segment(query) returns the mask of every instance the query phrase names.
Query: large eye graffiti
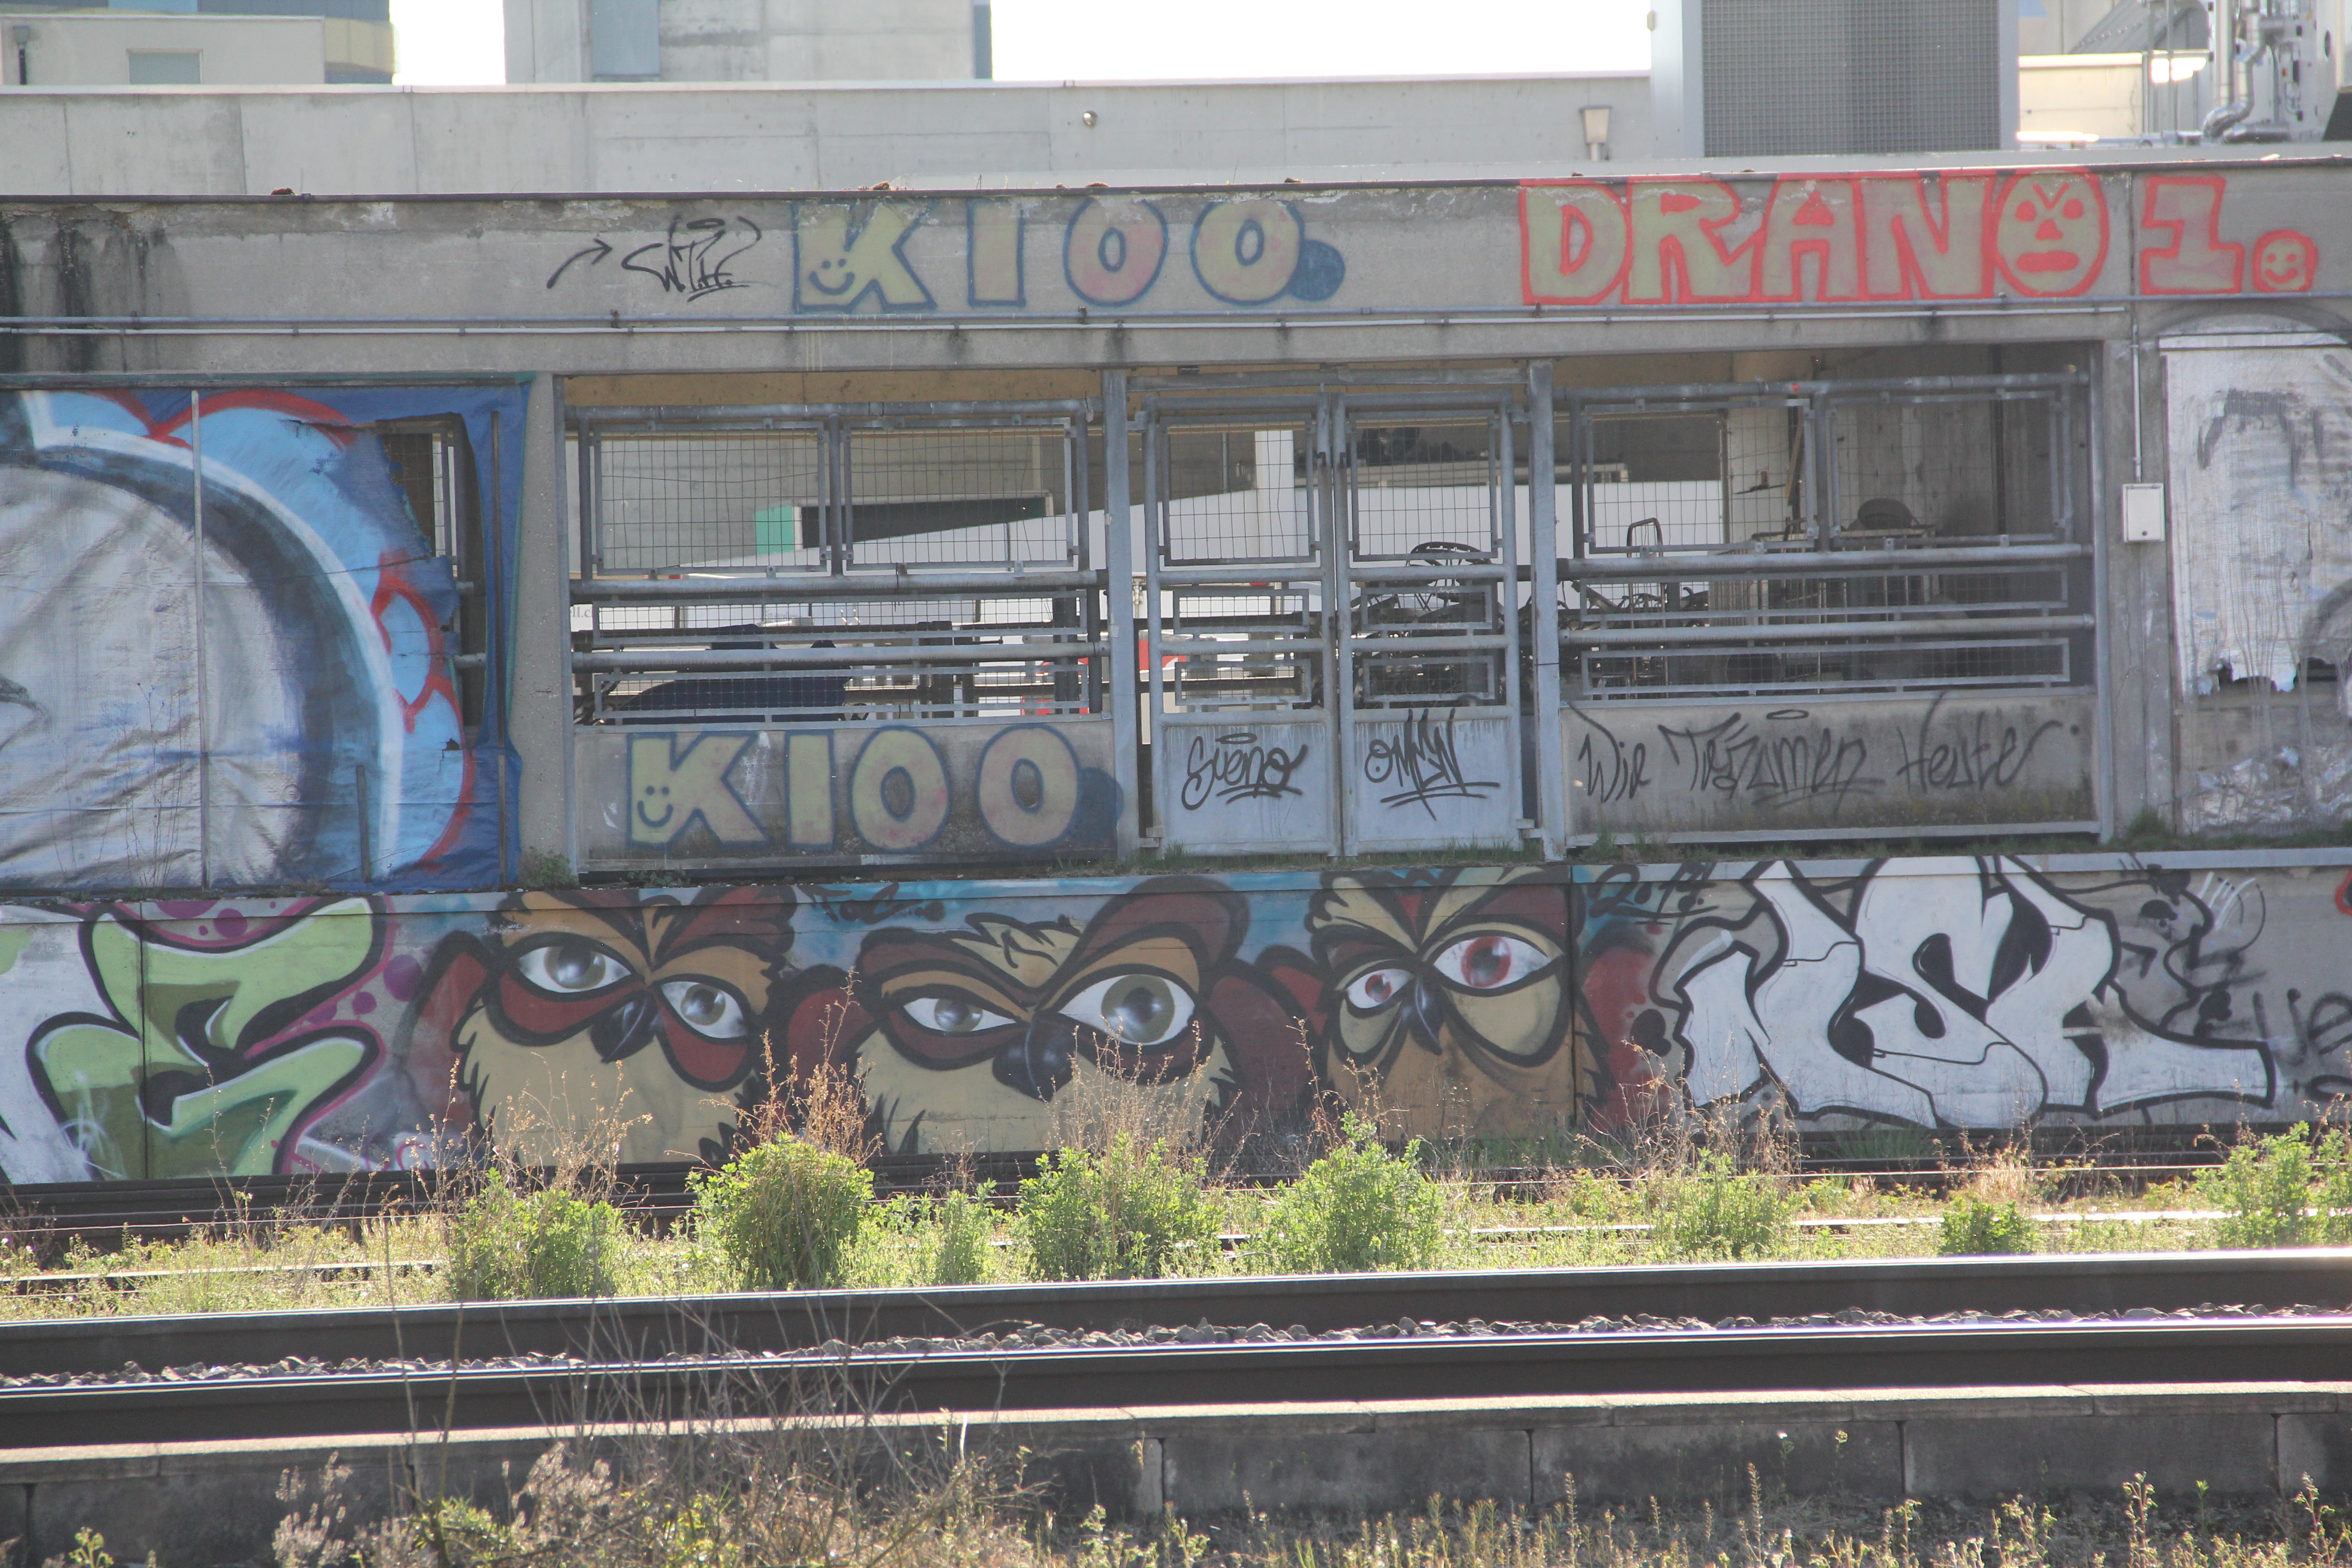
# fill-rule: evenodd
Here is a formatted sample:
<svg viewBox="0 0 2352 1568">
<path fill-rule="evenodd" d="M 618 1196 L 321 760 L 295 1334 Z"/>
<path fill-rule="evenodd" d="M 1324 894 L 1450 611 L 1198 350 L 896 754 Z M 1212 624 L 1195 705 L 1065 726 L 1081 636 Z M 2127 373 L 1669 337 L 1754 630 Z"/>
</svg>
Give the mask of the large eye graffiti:
<svg viewBox="0 0 2352 1568">
<path fill-rule="evenodd" d="M 1129 973 L 1099 981 L 1065 1001 L 1058 1009 L 1063 1016 L 1129 1046 L 1146 1047 L 1159 1046 L 1176 1037 L 1192 1021 L 1195 1000 L 1186 988 L 1165 976 L 1146 973 Z"/>
<path fill-rule="evenodd" d="M 2108 216 L 2104 195 L 2085 170 L 2033 171 L 2015 177 L 2003 188 L 1993 232 L 1994 251 L 2004 275 L 2021 292 L 2042 296 L 2071 295 L 2088 289 L 2104 261 L 2108 245 Z"/>
<path fill-rule="evenodd" d="M 1008 1016 L 987 1009 L 967 994 L 949 992 L 906 1001 L 901 1009 L 905 1016 L 919 1027 L 937 1034 L 953 1037 L 974 1035 L 1012 1024 L 1014 1020 Z"/>
<path fill-rule="evenodd" d="M 1401 967 L 1386 967 L 1370 970 L 1354 978 L 1345 987 L 1345 996 L 1351 1009 L 1364 1013 L 1377 1012 L 1392 1005 L 1410 987 L 1412 976 L 1410 970 Z"/>
<path fill-rule="evenodd" d="M 696 1032 L 713 1039 L 738 1039 L 749 1033 L 749 1024 L 742 1003 L 730 990 L 704 980 L 681 979 L 666 983 L 659 989 L 674 1014 Z"/>
<path fill-rule="evenodd" d="M 628 978 L 632 972 L 621 959 L 595 944 L 578 937 L 562 937 L 521 950 L 515 959 L 516 969 L 530 986 L 550 996 L 571 997 L 598 991 Z"/>
<path fill-rule="evenodd" d="M 1458 989 L 1478 992 L 1500 991 L 1524 983 L 1549 968 L 1552 958 L 1528 941 L 1499 933 L 1483 933 L 1456 942 L 1437 953 L 1433 966 L 1441 978 Z"/>
</svg>

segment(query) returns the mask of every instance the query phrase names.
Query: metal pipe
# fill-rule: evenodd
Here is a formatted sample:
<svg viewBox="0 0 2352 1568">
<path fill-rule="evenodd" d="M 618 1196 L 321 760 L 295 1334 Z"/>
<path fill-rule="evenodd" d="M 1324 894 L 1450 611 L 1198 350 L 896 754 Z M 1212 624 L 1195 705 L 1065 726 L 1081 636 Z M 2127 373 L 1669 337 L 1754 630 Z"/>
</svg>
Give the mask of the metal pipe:
<svg viewBox="0 0 2352 1568">
<path fill-rule="evenodd" d="M 590 672 L 641 675 L 662 671 L 740 670 L 786 673 L 811 668 L 898 668 L 929 664 L 977 665 L 997 663 L 1044 664 L 1110 652 L 1107 642 L 1040 642 L 1036 644 L 925 645 L 828 648 L 637 650 L 603 650 L 575 653 L 573 668 Z"/>
<path fill-rule="evenodd" d="M 574 582 L 570 592 L 572 604 L 690 604 L 718 602 L 832 602 L 851 599 L 912 599 L 961 597 L 1024 597 L 1103 589 L 1107 573 L 1097 570 L 1041 573 L 849 573 L 837 576 L 814 574 L 766 577 L 702 577 L 644 579 L 594 578 Z"/>
<path fill-rule="evenodd" d="M 1972 567 L 2011 568 L 2077 560 L 2092 554 L 2089 545 L 2071 543 L 1993 547 L 1854 552 L 1731 552 L 1709 554 L 1592 558 L 1560 562 L 1559 575 L 1573 581 L 1664 581 L 1762 576 L 1828 577 Z"/>
<path fill-rule="evenodd" d="M 774 420 L 805 419 L 812 423 L 832 417 L 873 420 L 888 426 L 919 427 L 947 424 L 970 416 L 992 429 L 1035 415 L 1041 424 L 1057 425 L 1070 417 L 1093 418 L 1099 405 L 1093 399 L 1004 400 L 925 401 L 921 416 L 904 414 L 904 404 L 864 403 L 725 405 L 725 418 L 712 421 L 709 407 L 696 405 L 634 405 L 575 409 L 571 421 L 579 427 L 691 423 L 699 430 L 772 431 Z"/>
<path fill-rule="evenodd" d="M 1764 626 L 1702 626 L 1685 627 L 1566 627 L 1561 637 L 1564 646 L 1646 647 L 1667 653 L 1686 644 L 1727 645 L 1815 641 L 1829 645 L 1857 639 L 1879 641 L 1941 635 L 1949 637 L 1966 634 L 1971 637 L 2094 630 L 2094 616 L 2068 616 L 1999 617 L 1978 620 L 1867 622 Z"/>
<path fill-rule="evenodd" d="M 201 392 L 190 391 L 189 443 L 191 452 L 194 669 L 194 697 L 196 732 L 198 851 L 199 887 L 211 887 L 209 862 L 209 803 L 211 771 L 207 692 L 206 573 L 206 527 L 204 505 L 203 448 Z"/>
<path fill-rule="evenodd" d="M 2221 85 L 2223 99 L 2208 112 L 2199 128 L 2201 141 L 2214 142 L 2252 113 L 2251 93 L 2240 97 L 2238 37 L 2240 30 L 2239 0 L 2213 0 L 2215 10 L 2211 42 L 2216 63 L 2222 67 Z"/>
</svg>

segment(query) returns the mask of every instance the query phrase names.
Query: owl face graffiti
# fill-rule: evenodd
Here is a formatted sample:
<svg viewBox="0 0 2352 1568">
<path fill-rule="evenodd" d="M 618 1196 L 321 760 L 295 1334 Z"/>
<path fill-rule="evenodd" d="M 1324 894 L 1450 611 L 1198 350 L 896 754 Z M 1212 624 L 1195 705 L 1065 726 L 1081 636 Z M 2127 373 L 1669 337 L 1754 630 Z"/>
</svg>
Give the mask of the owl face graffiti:
<svg viewBox="0 0 2352 1568">
<path fill-rule="evenodd" d="M 1187 1141 L 1222 1131 L 1236 1110 L 1250 1114 L 1300 1093 L 1307 1077 L 1293 1011 L 1271 986 L 1234 960 L 1248 918 L 1243 900 L 1204 880 L 1165 878 L 1114 898 L 1085 926 L 1068 918 L 1036 924 L 993 915 L 972 916 L 962 931 L 877 931 L 863 942 L 855 976 L 803 1000 L 786 1027 L 797 1070 L 828 1058 L 851 1064 L 887 1146 L 902 1152 L 1034 1151 L 1066 1145 L 1095 1122 Z"/>
<path fill-rule="evenodd" d="M 1573 1053 L 1567 1047 L 1571 1016 L 1566 949 L 1567 902 L 1563 887 L 1516 871 L 1336 875 L 1315 901 L 1307 919 L 1317 962 L 1327 979 L 1318 1063 L 1327 1082 L 1352 1106 L 1376 1100 L 1403 1120 L 1390 1131 L 1406 1135 L 1519 1135 L 1555 1129 L 1576 1110 L 1578 1087 Z"/>
<path fill-rule="evenodd" d="M 560 1130 L 613 1114 L 628 1123 L 621 1156 L 625 1163 L 652 1163 L 722 1155 L 761 1059 L 772 973 L 790 940 L 788 892 L 739 888 L 684 901 L 594 890 L 521 894 L 505 911 L 490 944 L 460 936 L 446 946 L 424 1012 L 456 1016 L 449 1036 L 457 1082 L 476 1121 L 502 1150 L 535 1163 L 551 1157 Z"/>
</svg>

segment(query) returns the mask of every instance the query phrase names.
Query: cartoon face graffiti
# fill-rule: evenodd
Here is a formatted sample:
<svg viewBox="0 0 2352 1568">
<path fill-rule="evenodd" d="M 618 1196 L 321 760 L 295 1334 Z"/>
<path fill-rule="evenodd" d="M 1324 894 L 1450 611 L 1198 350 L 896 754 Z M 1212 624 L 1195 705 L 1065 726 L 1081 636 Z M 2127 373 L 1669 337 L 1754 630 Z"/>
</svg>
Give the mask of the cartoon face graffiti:
<svg viewBox="0 0 2352 1568">
<path fill-rule="evenodd" d="M 1536 1133 L 1557 1128 L 1576 1111 L 1580 1089 L 1574 1051 L 1567 1047 L 1571 1015 L 1566 951 L 1568 913 L 1565 888 L 1519 870 L 1346 875 L 1330 877 L 1307 917 L 1316 959 L 1326 979 L 1318 1064 L 1324 1079 L 1352 1106 L 1374 1100 L 1402 1116 L 1403 1135 Z"/>
<path fill-rule="evenodd" d="M 2308 291 L 2315 282 L 2318 257 L 2316 245 L 2306 236 L 2291 230 L 2273 230 L 2262 235 L 2252 248 L 2252 281 L 2254 290 L 2268 293 L 2299 293 Z"/>
<path fill-rule="evenodd" d="M 2108 241 L 2108 219 L 2105 199 L 2095 181 L 2084 169 L 2034 170 L 2013 178 L 2002 190 L 1992 237 L 1995 254 L 2005 276 L 2021 292 L 2039 296 L 2071 295 L 2089 288 L 2104 262 Z"/>
<path fill-rule="evenodd" d="M 1099 1123 L 1187 1141 L 1213 1133 L 1233 1138 L 1303 1091 L 1307 1075 L 1294 1011 L 1271 984 L 1234 960 L 1248 921 L 1244 900 L 1202 879 L 1161 879 L 1110 899 L 1085 926 L 1069 918 L 1034 923 L 994 915 L 972 915 L 962 931 L 877 930 L 862 945 L 854 979 L 834 975 L 804 991 L 784 1026 L 797 1072 L 826 1060 L 846 1062 L 859 1077 L 881 1136 L 895 1151 L 1042 1150 L 1065 1145 Z"/>
<path fill-rule="evenodd" d="M 446 1027 L 457 1082 L 472 1114 L 500 1149 L 537 1163 L 552 1157 L 561 1127 L 583 1127 L 601 1114 L 628 1122 L 621 1159 L 633 1163 L 722 1156 L 741 1103 L 757 1093 L 771 983 L 790 941 L 791 894 L 779 889 L 734 889 L 703 894 L 688 902 L 604 890 L 521 894 L 506 907 L 489 944 L 462 934 L 444 942 L 417 1025 L 424 1036 Z"/>
</svg>

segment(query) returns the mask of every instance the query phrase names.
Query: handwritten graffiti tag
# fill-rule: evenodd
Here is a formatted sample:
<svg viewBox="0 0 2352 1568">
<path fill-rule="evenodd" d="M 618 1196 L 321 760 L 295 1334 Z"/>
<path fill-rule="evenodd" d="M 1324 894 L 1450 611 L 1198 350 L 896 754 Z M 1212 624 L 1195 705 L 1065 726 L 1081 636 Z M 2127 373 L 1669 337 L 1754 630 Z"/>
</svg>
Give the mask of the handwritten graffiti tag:
<svg viewBox="0 0 2352 1568">
<path fill-rule="evenodd" d="M 1434 801 L 1441 799 L 1482 800 L 1499 785 L 1496 780 L 1471 780 L 1463 767 L 1453 712 L 1423 710 L 1411 715 L 1394 735 L 1376 735 L 1369 742 L 1361 771 L 1368 784 L 1394 786 L 1378 798 L 1383 806 L 1420 806 L 1434 820 Z"/>
<path fill-rule="evenodd" d="M 1895 770 L 1895 777 L 1921 792 L 2011 788 L 2023 774 L 2036 745 L 2051 731 L 2064 727 L 2053 718 L 2026 728 L 1987 711 L 1946 720 L 1940 739 L 1936 735 L 1938 715 L 1947 697 L 1939 692 L 1916 728 L 1916 738 L 1897 731 L 1897 742 L 1904 758 Z"/>
<path fill-rule="evenodd" d="M 1302 743 L 1294 752 L 1279 746 L 1262 746 L 1254 731 L 1225 732 L 1213 738 L 1195 735 L 1189 742 L 1180 798 L 1186 810 L 1196 810 L 1213 798 L 1221 803 L 1298 796 L 1305 793 L 1290 780 L 1306 763 L 1311 748 Z"/>
<path fill-rule="evenodd" d="M 1687 789 L 1694 794 L 1715 794 L 1769 807 L 1824 801 L 1841 808 L 1852 795 L 1874 793 L 1884 787 L 1885 779 L 1865 774 L 1869 747 L 1858 735 L 1839 735 L 1827 724 L 1793 733 L 1768 733 L 1753 727 L 1743 713 L 1735 712 L 1715 724 L 1692 728 L 1658 727 L 1671 760 L 1687 769 Z M 1805 722 L 1810 716 L 1804 710 L 1780 710 L 1766 714 L 1767 722 Z"/>
</svg>

